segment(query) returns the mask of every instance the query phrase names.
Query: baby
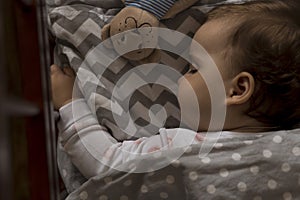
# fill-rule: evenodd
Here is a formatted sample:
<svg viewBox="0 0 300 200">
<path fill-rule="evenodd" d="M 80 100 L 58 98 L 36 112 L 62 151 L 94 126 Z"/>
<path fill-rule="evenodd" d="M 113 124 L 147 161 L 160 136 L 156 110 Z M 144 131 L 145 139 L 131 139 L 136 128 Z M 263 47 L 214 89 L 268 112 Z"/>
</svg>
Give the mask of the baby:
<svg viewBox="0 0 300 200">
<path fill-rule="evenodd" d="M 225 130 L 242 134 L 246 132 L 256 133 L 295 128 L 300 121 L 300 29 L 299 2 L 274 0 L 275 1 L 257 1 L 239 5 L 224 5 L 213 10 L 209 13 L 207 22 L 199 28 L 193 38 L 206 50 L 217 66 L 222 77 L 226 95 L 219 101 L 220 105 L 213 106 L 226 106 L 226 114 L 223 129 L 214 128 L 212 124 L 212 130 L 216 132 Z M 198 127 L 192 130 L 182 129 L 161 129 L 158 135 L 147 138 L 141 138 L 135 141 L 117 142 L 98 122 L 91 112 L 84 99 L 72 99 L 72 92 L 75 79 L 75 75 L 71 68 L 67 67 L 62 69 L 55 65 L 51 66 L 51 73 L 53 101 L 55 107 L 60 113 L 61 117 L 58 126 L 62 144 L 72 161 L 85 177 L 89 178 L 110 169 L 97 160 L 96 154 L 101 157 L 108 158 L 107 165 L 115 167 L 130 159 L 124 152 L 135 154 L 141 154 L 156 151 L 168 151 L 175 148 L 183 148 L 193 144 L 201 143 L 202 137 L 197 133 L 207 131 L 211 121 L 211 101 L 208 88 L 201 74 L 206 66 L 199 66 L 201 61 L 195 50 L 191 47 L 190 54 L 195 66 L 178 81 L 179 88 L 178 93 L 178 99 L 181 109 L 186 109 L 188 114 L 182 118 L 186 124 L 193 124 L 199 113 L 195 112 L 190 101 L 196 93 L 201 119 L 198 123 Z M 87 141 L 97 148 L 92 152 L 87 150 L 82 141 Z M 81 111 L 74 116 L 72 107 Z M 205 74 L 209 77 L 215 78 L 214 74 Z"/>
</svg>

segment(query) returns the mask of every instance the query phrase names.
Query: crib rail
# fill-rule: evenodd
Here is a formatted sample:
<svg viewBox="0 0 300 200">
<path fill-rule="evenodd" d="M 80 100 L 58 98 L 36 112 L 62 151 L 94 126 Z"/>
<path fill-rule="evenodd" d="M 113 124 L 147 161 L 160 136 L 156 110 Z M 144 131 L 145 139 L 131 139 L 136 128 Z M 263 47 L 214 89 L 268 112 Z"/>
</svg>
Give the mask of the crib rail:
<svg viewBox="0 0 300 200">
<path fill-rule="evenodd" d="M 49 73 L 50 59 L 44 0 L 14 0 L 12 1 L 0 1 L 0 178 L 0 199 L 4 199 L 8 200 L 12 199 L 51 200 L 59 199 L 58 173 L 55 155 L 56 149 L 53 111 L 50 101 Z"/>
</svg>

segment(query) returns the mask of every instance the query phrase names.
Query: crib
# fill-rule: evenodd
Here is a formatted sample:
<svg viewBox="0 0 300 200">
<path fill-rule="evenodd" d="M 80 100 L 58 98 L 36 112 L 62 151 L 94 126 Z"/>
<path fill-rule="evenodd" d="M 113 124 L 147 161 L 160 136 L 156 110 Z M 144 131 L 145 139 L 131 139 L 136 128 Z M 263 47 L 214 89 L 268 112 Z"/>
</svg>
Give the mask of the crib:
<svg viewBox="0 0 300 200">
<path fill-rule="evenodd" d="M 6 92 L 1 98 L 1 111 L 7 109 L 1 115 L 1 124 L 4 128 L 1 137 L 1 147 L 5 147 L 3 153 L 5 160 L 1 156 L 0 170 L 2 177 L 0 194 L 3 199 L 98 199 L 103 200 L 160 199 L 189 200 L 198 199 L 300 199 L 300 146 L 299 128 L 271 133 L 247 134 L 242 138 L 230 134 L 225 138 L 221 138 L 211 146 L 210 153 L 204 157 L 198 157 L 202 146 L 192 145 L 183 152 L 181 157 L 170 161 L 169 165 L 155 170 L 151 169 L 138 173 L 131 173 L 124 171 L 112 173 L 105 173 L 89 178 L 84 177 L 72 162 L 60 144 L 54 122 L 58 117 L 51 103 L 49 80 L 49 65 L 54 62 L 60 66 L 69 65 L 76 71 L 83 67 L 84 59 L 90 57 L 97 60 L 93 55 L 93 49 L 101 43 L 100 31 L 103 25 L 107 24 L 124 6 L 120 0 L 44 0 L 40 0 L 34 3 L 30 1 L 21 1 L 12 3 L 0 2 L 0 11 L 13 5 L 13 12 L 17 17 L 13 23 L 17 24 L 16 36 L 8 35 L 2 22 L 7 22 L 7 18 L 0 18 L 0 39 L 12 38 L 20 48 L 19 66 L 11 60 L 15 51 L 7 52 L 1 44 L 0 62 L 1 66 L 12 65 L 21 75 L 16 78 L 13 73 L 6 68 L 0 75 L 5 84 L 0 86 L 5 89 L 10 82 L 5 77 L 14 77 L 16 82 L 15 94 L 21 87 L 24 92 L 21 96 L 24 100 L 8 100 Z M 178 104 L 174 97 L 167 100 L 174 93 L 166 87 L 154 87 L 140 86 L 131 97 L 131 115 L 135 115 L 134 122 L 141 127 L 147 123 L 149 130 L 158 131 L 162 125 L 157 122 L 164 121 L 165 127 L 174 127 L 180 123 Z M 95 94 L 103 104 L 94 106 L 94 112 L 100 122 L 108 128 L 117 140 L 131 139 L 117 123 L 112 108 L 103 106 L 109 99 L 107 89 L 117 86 L 120 77 L 138 64 L 118 58 L 107 71 L 102 73 L 103 85 L 94 85 L 91 76 L 98 73 L 100 63 L 94 63 L 80 72 L 83 80 L 81 87 L 88 91 L 84 96 L 91 106 L 95 105 Z M 191 37 L 206 19 L 205 13 L 217 6 L 227 3 L 242 3 L 246 0 L 199 0 L 196 4 L 170 19 L 163 20 L 160 27 L 170 29 Z M 181 75 L 189 69 L 189 63 L 183 58 L 184 52 L 176 54 L 165 50 L 159 63 L 163 65 L 172 65 Z M 168 156 L 146 155 L 136 160 L 136 166 L 150 166 L 161 159 L 168 159 Z M 18 130 L 13 128 L 11 121 L 19 118 L 23 119 L 16 123 L 25 123 L 22 129 L 23 137 L 16 141 Z M 154 114 L 163 107 L 165 111 L 164 115 L 154 115 L 159 118 L 154 122 L 145 113 L 152 109 Z M 159 41 L 161 45 L 166 44 L 171 37 L 166 37 Z M 119 118 L 128 118 L 128 112 L 122 111 Z M 22 144 L 20 148 L 27 153 L 21 154 L 15 143 Z M 131 166 L 132 162 L 127 162 L 123 166 Z M 182 45 L 184 41 L 177 41 L 177 45 Z M 141 130 L 148 136 L 146 128 Z M 32 51 L 27 50 L 28 45 L 32 47 Z M 169 80 L 174 84 L 178 80 Z M 9 137 L 11 131 L 14 137 Z M 26 170 L 21 168 L 26 165 Z M 164 105 L 156 107 L 152 105 Z"/>
</svg>

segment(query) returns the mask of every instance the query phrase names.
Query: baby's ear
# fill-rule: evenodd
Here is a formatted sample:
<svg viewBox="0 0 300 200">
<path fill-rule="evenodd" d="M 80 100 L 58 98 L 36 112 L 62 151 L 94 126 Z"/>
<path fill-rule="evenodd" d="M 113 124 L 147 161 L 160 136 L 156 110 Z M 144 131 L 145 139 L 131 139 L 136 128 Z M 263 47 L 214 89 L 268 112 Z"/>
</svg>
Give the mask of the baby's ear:
<svg viewBox="0 0 300 200">
<path fill-rule="evenodd" d="M 112 42 L 110 41 L 109 41 L 106 39 L 110 38 L 110 34 L 111 26 L 110 24 L 107 24 L 102 28 L 101 33 L 101 37 L 102 41 L 104 41 L 104 46 L 111 49 L 113 48 Z M 108 41 L 106 41 L 104 40 L 107 40 Z"/>
<path fill-rule="evenodd" d="M 255 82 L 253 77 L 250 73 L 246 72 L 242 72 L 240 73 L 232 79 L 231 83 L 228 86 L 227 91 L 227 95 L 226 102 L 228 106 L 231 105 L 238 105 L 243 104 L 249 101 L 249 100 L 253 94 L 255 86 Z"/>
</svg>

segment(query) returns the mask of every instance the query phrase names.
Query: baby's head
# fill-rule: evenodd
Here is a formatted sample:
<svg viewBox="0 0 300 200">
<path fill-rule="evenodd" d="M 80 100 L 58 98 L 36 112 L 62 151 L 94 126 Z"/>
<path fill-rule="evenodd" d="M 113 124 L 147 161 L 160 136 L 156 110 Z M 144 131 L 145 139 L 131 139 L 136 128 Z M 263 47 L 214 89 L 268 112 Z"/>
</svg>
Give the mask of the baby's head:
<svg viewBox="0 0 300 200">
<path fill-rule="evenodd" d="M 251 131 L 251 126 L 254 131 L 264 131 L 264 128 L 290 129 L 300 122 L 300 9 L 300 5 L 298 0 L 290 1 L 271 0 L 267 1 L 257 1 L 239 5 L 224 5 L 213 10 L 209 13 L 207 22 L 199 29 L 194 38 L 199 43 L 203 46 L 210 55 L 216 64 L 222 76 L 224 83 L 226 95 L 225 104 L 226 102 L 227 112 L 224 129 L 242 131 Z M 211 114 L 210 100 L 206 98 L 208 95 L 207 87 L 203 86 L 203 81 L 200 74 L 192 71 L 185 76 L 197 94 L 201 111 L 201 117 L 199 130 L 207 130 Z M 185 99 L 180 97 L 182 94 L 187 97 L 184 86 L 180 86 L 179 95 L 179 101 L 186 104 Z"/>
</svg>

